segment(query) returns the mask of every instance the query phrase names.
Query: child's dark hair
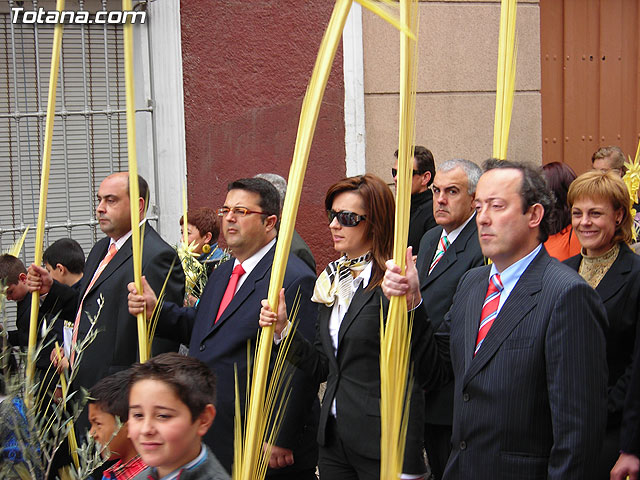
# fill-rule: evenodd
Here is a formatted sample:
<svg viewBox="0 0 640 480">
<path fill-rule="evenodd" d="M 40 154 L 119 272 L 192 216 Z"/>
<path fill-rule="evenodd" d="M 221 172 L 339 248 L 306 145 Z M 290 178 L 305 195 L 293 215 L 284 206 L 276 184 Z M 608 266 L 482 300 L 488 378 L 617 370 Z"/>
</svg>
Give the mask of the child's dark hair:
<svg viewBox="0 0 640 480">
<path fill-rule="evenodd" d="M 19 282 L 19 275 L 23 273 L 27 273 L 25 266 L 20 259 L 7 253 L 0 255 L 0 281 L 4 282 L 5 286 L 14 285 Z"/>
<path fill-rule="evenodd" d="M 82 273 L 84 269 L 85 259 L 84 253 L 82 248 L 78 242 L 69 238 L 64 238 L 58 240 L 49 246 L 43 253 L 43 261 L 55 268 L 58 263 L 67 268 L 71 273 L 76 274 Z"/>
<path fill-rule="evenodd" d="M 189 408 L 193 421 L 198 418 L 208 404 L 215 404 L 216 382 L 215 376 L 208 366 L 198 359 L 173 352 L 159 355 L 142 364 L 138 363 L 133 366 L 129 383 L 130 387 L 142 380 L 159 380 L 170 386 L 181 401 Z"/>
<path fill-rule="evenodd" d="M 88 403 L 98 405 L 101 410 L 112 415 L 119 417 L 121 422 L 126 422 L 128 418 L 128 411 L 129 405 L 128 400 L 129 382 L 132 372 L 131 368 L 116 373 L 104 378 L 99 381 L 90 389 Z"/>
</svg>

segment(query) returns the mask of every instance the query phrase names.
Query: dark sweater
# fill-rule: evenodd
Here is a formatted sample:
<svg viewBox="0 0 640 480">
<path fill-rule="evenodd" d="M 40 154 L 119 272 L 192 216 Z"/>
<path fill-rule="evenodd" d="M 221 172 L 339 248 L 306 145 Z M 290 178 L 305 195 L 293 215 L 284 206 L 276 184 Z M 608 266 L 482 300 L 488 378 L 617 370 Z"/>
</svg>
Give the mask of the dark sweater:
<svg viewBox="0 0 640 480">
<path fill-rule="evenodd" d="M 413 255 L 417 255 L 419 250 L 420 241 L 423 235 L 430 229 L 437 226 L 433 214 L 433 206 L 432 191 L 428 188 L 426 191 L 411 195 L 410 221 L 408 237 L 408 246 L 413 246 Z"/>
</svg>

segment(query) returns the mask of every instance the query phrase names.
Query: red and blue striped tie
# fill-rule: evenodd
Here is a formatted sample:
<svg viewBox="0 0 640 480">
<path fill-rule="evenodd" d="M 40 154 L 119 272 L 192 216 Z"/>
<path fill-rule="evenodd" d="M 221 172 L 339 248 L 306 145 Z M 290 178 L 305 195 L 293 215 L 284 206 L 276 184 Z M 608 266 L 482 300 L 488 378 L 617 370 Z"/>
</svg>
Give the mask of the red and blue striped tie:
<svg viewBox="0 0 640 480">
<path fill-rule="evenodd" d="M 500 294 L 504 288 L 499 275 L 497 273 L 491 276 L 481 314 L 481 319 L 474 353 L 474 357 L 477 354 L 496 317 L 500 300 Z"/>
</svg>

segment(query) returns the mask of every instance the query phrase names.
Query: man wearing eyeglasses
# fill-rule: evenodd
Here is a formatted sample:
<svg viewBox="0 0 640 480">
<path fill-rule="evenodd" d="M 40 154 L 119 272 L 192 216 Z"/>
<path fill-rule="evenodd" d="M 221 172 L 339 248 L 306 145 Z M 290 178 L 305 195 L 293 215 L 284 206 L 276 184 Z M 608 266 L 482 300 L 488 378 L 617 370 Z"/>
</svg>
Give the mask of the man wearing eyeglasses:
<svg viewBox="0 0 640 480">
<path fill-rule="evenodd" d="M 230 182 L 224 205 L 218 209 L 223 235 L 233 257 L 213 271 L 198 304 L 194 307 L 184 307 L 168 302 L 163 305 L 156 334 L 178 339 L 189 346 L 189 355 L 200 359 L 213 369 L 217 377 L 218 391 L 216 420 L 204 439 L 225 468 L 230 472 L 233 460 L 235 395 L 235 370 L 236 366 L 241 407 L 245 405 L 245 391 L 248 368 L 247 363 L 247 351 L 254 352 L 259 327 L 258 322 L 262 299 L 267 297 L 272 264 L 275 250 L 280 201 L 278 192 L 270 182 L 260 178 L 249 178 Z M 315 467 L 317 463 L 317 445 L 315 441 L 319 408 L 316 384 L 300 370 L 296 370 L 292 378 L 291 393 L 281 427 L 272 450 L 267 478 L 282 480 L 287 479 L 315 480 Z M 310 342 L 314 340 L 317 309 L 310 300 L 315 282 L 315 274 L 299 257 L 289 255 L 284 285 L 287 306 L 293 306 L 299 295 L 298 329 Z M 146 302 L 148 316 L 156 302 L 155 293 L 144 283 L 144 296 L 135 295 L 136 290 L 133 282 L 129 287 L 129 311 L 138 314 Z"/>
<path fill-rule="evenodd" d="M 429 230 L 437 225 L 433 215 L 433 196 L 430 187 L 435 175 L 435 167 L 434 158 L 430 150 L 421 145 L 414 146 L 413 172 L 411 190 L 411 201 L 410 218 L 408 238 L 408 246 L 412 246 L 414 255 L 418 254 L 422 236 Z M 398 149 L 394 154 L 396 159 L 395 166 L 392 170 L 393 179 L 397 187 Z"/>
</svg>

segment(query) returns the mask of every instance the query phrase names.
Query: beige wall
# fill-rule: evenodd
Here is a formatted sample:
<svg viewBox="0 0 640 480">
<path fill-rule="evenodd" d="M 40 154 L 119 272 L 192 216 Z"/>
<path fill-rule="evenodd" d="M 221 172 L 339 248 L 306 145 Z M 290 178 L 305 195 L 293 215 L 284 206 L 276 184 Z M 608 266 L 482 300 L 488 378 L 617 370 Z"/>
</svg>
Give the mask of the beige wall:
<svg viewBox="0 0 640 480">
<path fill-rule="evenodd" d="M 461 157 L 480 163 L 492 154 L 500 2 L 474 1 L 420 1 L 419 61 L 416 112 L 416 142 L 432 150 L 437 164 L 451 158 Z M 363 11 L 364 75 L 367 170 L 391 182 L 390 173 L 398 140 L 399 35 L 397 31 L 367 10 Z M 541 163 L 540 37 L 538 0 L 521 1 L 517 11 L 517 33 L 518 51 L 515 98 L 508 153 L 510 159 Z"/>
</svg>

